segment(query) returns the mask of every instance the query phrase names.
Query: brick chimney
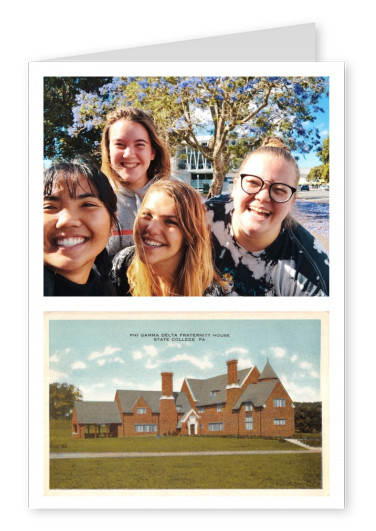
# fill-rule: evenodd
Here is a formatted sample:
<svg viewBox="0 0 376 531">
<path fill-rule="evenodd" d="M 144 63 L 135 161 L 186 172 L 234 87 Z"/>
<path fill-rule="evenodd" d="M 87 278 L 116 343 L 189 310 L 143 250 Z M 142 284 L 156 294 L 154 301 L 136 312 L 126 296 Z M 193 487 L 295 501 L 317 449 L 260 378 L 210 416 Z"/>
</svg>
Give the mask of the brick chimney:
<svg viewBox="0 0 376 531">
<path fill-rule="evenodd" d="M 161 373 L 162 381 L 162 395 L 160 398 L 160 434 L 162 435 L 175 432 L 177 424 L 177 413 L 174 396 L 173 395 L 173 373 L 167 372 Z"/>
<path fill-rule="evenodd" d="M 226 407 L 230 409 L 232 408 L 236 401 L 239 396 L 240 391 L 240 387 L 238 383 L 237 366 L 238 360 L 235 359 L 227 361 L 227 375 L 226 398 Z"/>
<path fill-rule="evenodd" d="M 227 361 L 227 373 L 228 377 L 227 382 L 227 387 L 239 386 L 238 385 L 237 370 L 237 366 L 238 360 L 234 359 L 235 360 L 231 360 Z"/>
<path fill-rule="evenodd" d="M 161 372 L 162 382 L 162 396 L 167 397 L 168 397 L 172 396 L 173 392 L 173 373 L 167 372 L 163 372 L 162 374 Z"/>
</svg>

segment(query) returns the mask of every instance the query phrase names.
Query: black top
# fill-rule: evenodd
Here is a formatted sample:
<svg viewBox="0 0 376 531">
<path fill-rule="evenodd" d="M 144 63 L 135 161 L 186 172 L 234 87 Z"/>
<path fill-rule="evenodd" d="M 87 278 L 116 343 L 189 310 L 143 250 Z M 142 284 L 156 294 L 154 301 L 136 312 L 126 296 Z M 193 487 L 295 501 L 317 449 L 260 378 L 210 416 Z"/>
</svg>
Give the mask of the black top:
<svg viewBox="0 0 376 531">
<path fill-rule="evenodd" d="M 55 273 L 45 266 L 44 267 L 44 296 L 115 296 L 116 292 L 115 288 L 109 278 L 102 278 L 93 268 L 91 271 L 88 280 L 86 284 L 78 284 L 71 281 L 57 273 Z"/>
</svg>

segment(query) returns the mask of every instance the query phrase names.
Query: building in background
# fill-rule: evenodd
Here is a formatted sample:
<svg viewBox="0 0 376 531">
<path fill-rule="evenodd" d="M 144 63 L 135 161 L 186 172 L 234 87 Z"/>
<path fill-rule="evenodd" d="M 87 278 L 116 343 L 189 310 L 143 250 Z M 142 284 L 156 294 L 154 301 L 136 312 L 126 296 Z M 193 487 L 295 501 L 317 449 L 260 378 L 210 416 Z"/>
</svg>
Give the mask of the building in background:
<svg viewBox="0 0 376 531">
<path fill-rule="evenodd" d="M 237 359 L 227 361 L 227 373 L 205 379 L 185 378 L 180 392 L 173 392 L 173 373 L 167 372 L 161 373 L 161 391 L 117 390 L 114 402 L 80 401 L 75 403 L 72 420 L 72 438 L 103 437 L 121 437 L 155 435 L 194 435 L 271 436 L 290 437 L 295 433 L 294 416 L 294 406 L 290 397 L 268 361 L 261 374 L 256 366 L 241 370 L 237 368 Z"/>
</svg>

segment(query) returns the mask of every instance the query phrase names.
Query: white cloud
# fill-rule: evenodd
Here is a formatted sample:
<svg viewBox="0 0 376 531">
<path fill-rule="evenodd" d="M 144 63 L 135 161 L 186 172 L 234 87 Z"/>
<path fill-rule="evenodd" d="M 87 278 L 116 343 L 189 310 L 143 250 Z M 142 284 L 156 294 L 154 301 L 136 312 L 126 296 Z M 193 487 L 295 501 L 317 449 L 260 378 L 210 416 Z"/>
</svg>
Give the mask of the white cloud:
<svg viewBox="0 0 376 531">
<path fill-rule="evenodd" d="M 157 380 L 156 380 L 152 383 L 147 385 L 147 389 L 149 390 L 156 391 L 161 391 L 161 380 L 159 379 Z M 144 386 L 146 385 L 138 387 L 141 389 L 143 389 L 146 387 Z M 174 389 L 175 387 L 175 381 L 174 383 Z"/>
<path fill-rule="evenodd" d="M 311 370 L 312 368 L 312 364 L 308 362 L 304 361 L 299 364 L 299 366 L 300 368 L 306 370 Z"/>
<path fill-rule="evenodd" d="M 154 362 L 154 364 L 151 360 L 147 360 L 147 362 L 145 366 L 148 369 L 154 369 L 158 367 L 159 363 L 160 362 Z"/>
<path fill-rule="evenodd" d="M 248 354 L 248 350 L 244 348 L 240 347 L 235 347 L 228 349 L 225 353 L 225 355 L 239 354 L 243 354 L 244 355 Z"/>
<path fill-rule="evenodd" d="M 113 401 L 115 396 L 115 391 L 111 390 L 105 390 L 101 391 L 95 386 L 80 386 L 80 389 L 84 396 L 84 400 L 105 401 Z"/>
<path fill-rule="evenodd" d="M 286 376 L 281 376 L 281 381 L 292 400 L 296 402 L 312 402 L 321 401 L 320 390 L 315 387 L 307 385 L 300 385 L 295 382 L 288 380 Z"/>
<path fill-rule="evenodd" d="M 97 364 L 100 366 L 103 366 L 106 362 L 106 360 L 102 358 L 97 360 Z"/>
<path fill-rule="evenodd" d="M 311 376 L 311 377 L 315 378 L 319 378 L 320 376 L 318 372 L 313 370 L 313 372 L 312 370 L 310 374 Z"/>
<path fill-rule="evenodd" d="M 86 369 L 87 367 L 85 363 L 81 361 L 76 361 L 78 362 L 73 363 L 71 367 L 72 367 L 73 371 L 74 370 Z"/>
<path fill-rule="evenodd" d="M 147 355 L 154 357 L 158 355 L 158 351 L 156 347 L 152 345 L 144 345 L 143 348 Z"/>
<path fill-rule="evenodd" d="M 118 387 L 122 387 L 125 389 L 129 389 L 131 390 L 135 388 L 135 384 L 131 381 L 122 380 L 116 377 L 112 379 L 112 383 L 116 386 Z"/>
<path fill-rule="evenodd" d="M 117 356 L 118 357 L 115 357 L 113 361 L 117 363 L 125 364 L 123 363 L 125 363 L 123 359 L 121 357 Z"/>
<path fill-rule="evenodd" d="M 310 386 L 300 386 L 296 384 L 290 384 L 288 391 L 293 401 L 298 402 L 313 402 L 321 400 L 320 393 L 319 389 L 316 389 Z"/>
<path fill-rule="evenodd" d="M 143 356 L 142 352 L 138 350 L 139 351 L 134 351 L 132 355 L 133 359 L 136 360 L 141 359 Z"/>
<path fill-rule="evenodd" d="M 294 355 L 291 356 L 290 360 L 293 364 L 296 360 L 297 362 L 298 357 L 295 353 Z"/>
<path fill-rule="evenodd" d="M 270 347 L 270 351 L 271 351 L 275 358 L 282 358 L 286 355 L 286 351 L 284 348 L 280 347 Z"/>
<path fill-rule="evenodd" d="M 103 351 L 95 351 L 91 353 L 88 357 L 89 360 L 93 360 L 104 357 L 113 355 L 115 353 L 121 351 L 121 349 L 116 347 L 107 346 Z"/>
<path fill-rule="evenodd" d="M 213 366 L 213 362 L 209 361 L 207 356 L 203 359 L 199 358 L 199 359 L 189 355 L 185 354 L 180 354 L 182 355 L 177 355 L 169 361 L 174 362 L 186 361 L 198 367 L 202 370 L 206 369 L 214 367 Z"/>
<path fill-rule="evenodd" d="M 50 362 L 58 362 L 60 361 L 62 357 L 67 355 L 71 352 L 71 348 L 67 348 L 61 351 L 57 350 L 49 357 Z"/>
<path fill-rule="evenodd" d="M 238 368 L 241 369 L 249 368 L 253 366 L 253 364 L 251 360 L 246 358 L 239 358 L 238 363 Z"/>
<path fill-rule="evenodd" d="M 66 373 L 54 370 L 50 370 L 49 373 L 49 383 L 59 382 L 60 381 L 65 380 L 68 378 L 68 374 Z"/>
</svg>

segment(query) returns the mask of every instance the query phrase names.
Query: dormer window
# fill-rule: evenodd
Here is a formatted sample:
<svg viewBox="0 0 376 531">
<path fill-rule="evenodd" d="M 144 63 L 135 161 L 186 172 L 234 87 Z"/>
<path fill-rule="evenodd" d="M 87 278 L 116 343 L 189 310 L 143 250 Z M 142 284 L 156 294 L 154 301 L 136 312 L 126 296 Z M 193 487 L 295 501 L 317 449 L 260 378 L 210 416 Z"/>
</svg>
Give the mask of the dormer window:
<svg viewBox="0 0 376 531">
<path fill-rule="evenodd" d="M 218 393 L 220 391 L 216 390 L 212 390 L 211 392 L 210 390 L 210 397 L 215 397 Z"/>
<path fill-rule="evenodd" d="M 252 411 L 252 403 L 250 402 L 245 402 L 245 411 Z"/>
<path fill-rule="evenodd" d="M 141 407 L 137 408 L 137 414 L 146 414 L 146 408 L 144 407 Z"/>
</svg>

